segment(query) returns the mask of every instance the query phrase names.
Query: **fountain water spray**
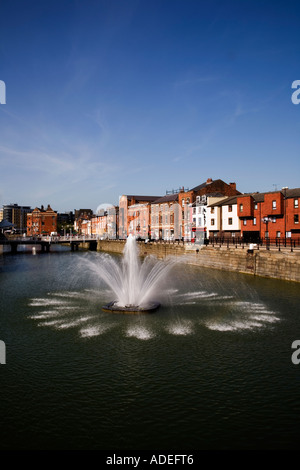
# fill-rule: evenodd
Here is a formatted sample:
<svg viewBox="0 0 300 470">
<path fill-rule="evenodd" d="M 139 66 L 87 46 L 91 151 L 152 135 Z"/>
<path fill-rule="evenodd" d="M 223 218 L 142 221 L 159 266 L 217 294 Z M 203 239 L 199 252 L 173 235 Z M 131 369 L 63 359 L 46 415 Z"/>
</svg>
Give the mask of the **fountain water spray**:
<svg viewBox="0 0 300 470">
<path fill-rule="evenodd" d="M 138 246 L 134 237 L 129 235 L 126 242 L 123 254 L 122 262 L 118 263 L 114 258 L 109 255 L 103 255 L 100 263 L 96 265 L 92 263 L 93 268 L 101 279 L 111 288 L 115 295 L 116 299 L 103 307 L 104 311 L 119 313 L 146 313 L 154 311 L 159 308 L 160 303 L 152 299 L 157 291 L 157 287 L 169 270 L 174 262 L 174 259 L 162 260 L 158 260 L 151 257 L 147 257 L 141 262 L 139 255 Z"/>
</svg>

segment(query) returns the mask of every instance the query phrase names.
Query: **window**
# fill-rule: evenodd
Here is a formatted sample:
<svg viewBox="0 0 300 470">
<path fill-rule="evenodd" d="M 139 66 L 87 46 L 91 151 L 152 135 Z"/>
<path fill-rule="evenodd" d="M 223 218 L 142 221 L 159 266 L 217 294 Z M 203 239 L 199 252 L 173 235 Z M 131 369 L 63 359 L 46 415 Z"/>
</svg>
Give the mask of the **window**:
<svg viewBox="0 0 300 470">
<path fill-rule="evenodd" d="M 231 233 L 232 237 L 235 237 L 236 236 L 235 232 L 233 232 Z"/>
<path fill-rule="evenodd" d="M 256 202 L 254 205 L 254 209 L 257 210 L 258 206 Z"/>
<path fill-rule="evenodd" d="M 228 208 L 228 212 L 232 212 L 232 205 L 229 205 Z"/>
<path fill-rule="evenodd" d="M 185 204 L 185 200 L 183 199 L 182 199 L 182 204 L 183 208 Z"/>
<path fill-rule="evenodd" d="M 228 225 L 232 225 L 232 218 L 229 218 L 228 221 Z"/>
<path fill-rule="evenodd" d="M 281 235 L 280 231 L 277 231 L 276 234 L 276 238 L 280 238 Z"/>
<path fill-rule="evenodd" d="M 275 210 L 276 208 L 276 200 L 273 200 L 272 203 L 272 209 Z"/>
<path fill-rule="evenodd" d="M 200 196 L 197 196 L 196 199 L 196 203 L 199 204 L 200 202 Z"/>
<path fill-rule="evenodd" d="M 240 204 L 240 212 L 243 212 L 243 204 Z"/>
<path fill-rule="evenodd" d="M 253 225 L 256 225 L 257 221 L 255 216 L 253 219 Z"/>
<path fill-rule="evenodd" d="M 193 210 L 193 214 L 196 214 L 196 208 L 194 206 Z"/>
<path fill-rule="evenodd" d="M 299 215 L 298 214 L 294 214 L 294 223 L 297 224 L 299 223 Z"/>
<path fill-rule="evenodd" d="M 215 225 L 215 219 L 211 219 L 211 224 L 212 226 Z"/>
<path fill-rule="evenodd" d="M 211 207 L 211 213 L 214 214 L 214 207 Z"/>
<path fill-rule="evenodd" d="M 246 226 L 247 224 L 247 219 L 244 219 L 243 221 L 243 225 Z"/>
<path fill-rule="evenodd" d="M 267 230 L 265 233 L 265 237 L 266 239 L 269 238 L 269 233 Z"/>
<path fill-rule="evenodd" d="M 299 207 L 298 204 L 298 199 L 294 199 L 294 208 L 298 208 Z"/>
</svg>

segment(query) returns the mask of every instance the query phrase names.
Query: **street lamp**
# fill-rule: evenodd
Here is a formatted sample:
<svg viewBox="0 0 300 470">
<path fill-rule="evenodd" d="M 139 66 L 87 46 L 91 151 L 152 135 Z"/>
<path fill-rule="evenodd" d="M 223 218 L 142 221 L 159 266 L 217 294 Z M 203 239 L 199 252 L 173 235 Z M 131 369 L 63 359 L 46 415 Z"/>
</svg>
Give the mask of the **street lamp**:
<svg viewBox="0 0 300 470">
<path fill-rule="evenodd" d="M 266 246 L 268 250 L 269 248 L 268 246 L 269 238 L 268 225 L 268 223 L 272 221 L 272 218 L 268 217 L 263 217 L 262 220 L 266 225 L 266 232 L 268 235 L 268 236 L 265 236 L 266 240 Z"/>
<path fill-rule="evenodd" d="M 289 187 L 283 187 L 282 189 L 284 192 L 284 231 L 285 243 L 285 247 L 286 245 L 286 192 L 288 188 Z"/>
</svg>

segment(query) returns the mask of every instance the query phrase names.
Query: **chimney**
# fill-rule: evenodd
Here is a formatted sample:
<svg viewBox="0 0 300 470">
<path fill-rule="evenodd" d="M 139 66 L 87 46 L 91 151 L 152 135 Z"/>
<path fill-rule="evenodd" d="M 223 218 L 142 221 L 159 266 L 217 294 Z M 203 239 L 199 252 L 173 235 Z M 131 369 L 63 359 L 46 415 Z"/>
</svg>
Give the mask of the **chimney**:
<svg viewBox="0 0 300 470">
<path fill-rule="evenodd" d="M 44 211 L 44 207 L 45 206 L 41 205 L 41 211 Z"/>
<path fill-rule="evenodd" d="M 211 179 L 213 178 L 208 178 L 206 184 L 211 184 L 213 180 Z"/>
<path fill-rule="evenodd" d="M 235 190 L 236 190 L 236 183 L 234 182 L 230 182 L 229 184 L 232 189 Z"/>
</svg>

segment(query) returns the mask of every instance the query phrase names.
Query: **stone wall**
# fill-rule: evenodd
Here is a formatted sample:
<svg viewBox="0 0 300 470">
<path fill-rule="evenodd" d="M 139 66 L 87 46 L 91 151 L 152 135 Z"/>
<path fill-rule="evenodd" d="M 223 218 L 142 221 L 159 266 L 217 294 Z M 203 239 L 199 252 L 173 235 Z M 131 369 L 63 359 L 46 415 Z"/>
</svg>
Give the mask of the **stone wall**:
<svg viewBox="0 0 300 470">
<path fill-rule="evenodd" d="M 152 254 L 160 258 L 168 256 L 180 256 L 184 257 L 184 262 L 195 265 L 229 271 L 233 271 L 266 277 L 300 282 L 300 251 L 291 252 L 275 251 L 262 249 L 256 250 L 249 254 L 247 248 L 235 248 L 202 246 L 197 253 L 194 246 L 184 245 L 180 244 L 148 243 L 141 242 L 139 245 L 141 257 Z M 118 240 L 112 241 L 103 241 L 98 242 L 98 251 L 104 251 L 118 253 L 122 253 L 125 245 L 125 241 Z"/>
</svg>

